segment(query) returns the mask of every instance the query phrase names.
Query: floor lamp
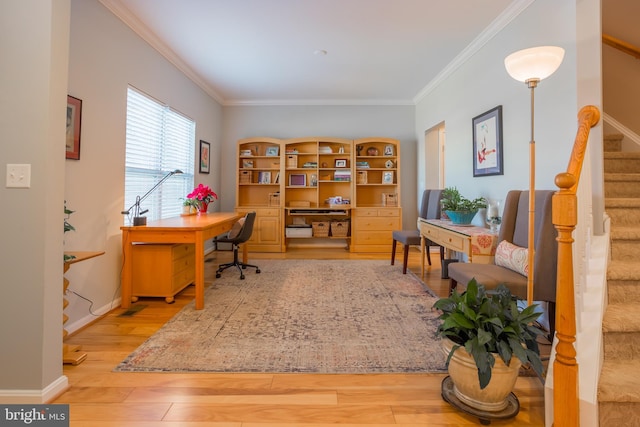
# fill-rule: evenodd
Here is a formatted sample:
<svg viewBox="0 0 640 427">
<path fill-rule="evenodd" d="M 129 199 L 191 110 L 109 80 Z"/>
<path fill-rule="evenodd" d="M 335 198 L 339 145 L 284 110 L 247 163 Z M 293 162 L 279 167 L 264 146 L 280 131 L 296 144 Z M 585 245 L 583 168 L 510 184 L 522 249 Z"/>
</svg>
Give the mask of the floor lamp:
<svg viewBox="0 0 640 427">
<path fill-rule="evenodd" d="M 534 266 L 535 248 L 534 244 L 535 210 L 535 150 L 534 127 L 534 90 L 540 81 L 552 75 L 559 68 L 564 56 L 564 49 L 554 46 L 542 46 L 522 50 L 512 53 L 504 59 L 506 69 L 510 76 L 516 80 L 526 83 L 531 92 L 531 137 L 529 146 L 530 152 L 529 214 L 528 233 L 528 267 L 527 290 L 527 301 L 530 306 L 533 301 L 534 279 Z"/>
</svg>

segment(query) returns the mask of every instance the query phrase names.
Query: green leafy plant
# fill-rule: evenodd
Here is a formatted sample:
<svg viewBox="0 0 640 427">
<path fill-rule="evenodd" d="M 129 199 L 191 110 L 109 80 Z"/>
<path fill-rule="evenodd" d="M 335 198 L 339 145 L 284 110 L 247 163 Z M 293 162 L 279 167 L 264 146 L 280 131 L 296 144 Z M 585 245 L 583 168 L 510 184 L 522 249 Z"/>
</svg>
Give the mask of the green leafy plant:
<svg viewBox="0 0 640 427">
<path fill-rule="evenodd" d="M 64 202 L 64 233 L 68 232 L 69 231 L 75 231 L 75 227 L 71 225 L 68 220 L 71 214 L 75 212 L 76 211 L 69 210 L 66 205 L 66 199 Z M 73 255 L 64 254 L 63 262 L 64 261 L 68 261 L 75 258 L 75 256 Z"/>
<path fill-rule="evenodd" d="M 439 299 L 433 306 L 442 312 L 439 318 L 442 322 L 438 329 L 438 334 L 449 339 L 455 343 L 447 359 L 447 367 L 456 349 L 463 347 L 473 358 L 476 365 L 481 389 L 485 388 L 490 380 L 496 354 L 508 367 L 514 355 L 524 364 L 528 363 L 541 376 L 543 369 L 536 337 L 545 333 L 533 323 L 542 314 L 536 310 L 537 305 L 532 305 L 520 310 L 514 297 L 506 286 L 500 284 L 494 291 L 488 291 L 473 279 L 468 283 L 466 291 L 460 294 L 455 291 L 448 297 Z"/>
<path fill-rule="evenodd" d="M 486 200 L 483 198 L 478 198 L 471 200 L 462 196 L 456 187 L 447 187 L 442 191 L 441 204 L 441 209 L 444 211 L 455 211 L 476 212 L 481 208 L 486 208 L 487 204 Z"/>
</svg>

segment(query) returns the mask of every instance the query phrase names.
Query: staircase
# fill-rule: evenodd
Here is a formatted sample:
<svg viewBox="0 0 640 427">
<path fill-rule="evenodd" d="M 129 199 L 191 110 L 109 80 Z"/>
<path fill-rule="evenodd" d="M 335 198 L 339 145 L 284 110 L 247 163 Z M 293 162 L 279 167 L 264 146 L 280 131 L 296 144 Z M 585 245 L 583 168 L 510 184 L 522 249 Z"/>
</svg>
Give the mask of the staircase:
<svg viewBox="0 0 640 427">
<path fill-rule="evenodd" d="M 606 309 L 603 322 L 604 346 L 604 362 L 599 383 L 598 395 L 600 427 L 640 426 L 640 152 L 621 152 L 622 135 L 615 134 L 605 137 L 604 146 L 604 171 L 605 209 L 611 219 L 611 259 L 607 274 L 608 305 Z"/>
</svg>

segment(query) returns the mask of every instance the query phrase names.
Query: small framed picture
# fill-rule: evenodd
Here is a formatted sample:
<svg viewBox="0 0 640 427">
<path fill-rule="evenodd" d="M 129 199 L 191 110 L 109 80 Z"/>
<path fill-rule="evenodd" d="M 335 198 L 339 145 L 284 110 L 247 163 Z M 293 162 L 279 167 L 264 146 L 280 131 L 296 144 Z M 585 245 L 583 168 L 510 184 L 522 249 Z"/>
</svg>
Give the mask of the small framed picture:
<svg viewBox="0 0 640 427">
<path fill-rule="evenodd" d="M 245 159 L 243 161 L 243 168 L 252 168 L 254 167 L 254 163 L 253 160 L 249 160 Z"/>
<path fill-rule="evenodd" d="M 200 139 L 200 155 L 199 172 L 201 173 L 210 174 L 210 144 Z"/>
<path fill-rule="evenodd" d="M 66 159 L 80 160 L 80 142 L 81 120 L 82 100 L 68 95 L 67 100 L 66 129 Z"/>
<path fill-rule="evenodd" d="M 270 146 L 266 148 L 266 156 L 278 156 L 279 154 L 279 147 L 275 146 Z"/>
<path fill-rule="evenodd" d="M 289 177 L 289 181 L 288 185 L 291 186 L 306 186 L 306 174 L 290 174 Z"/>
<path fill-rule="evenodd" d="M 394 146 L 392 145 L 386 145 L 384 149 L 384 155 L 387 156 L 393 156 L 394 154 Z"/>
<path fill-rule="evenodd" d="M 338 168 L 346 168 L 347 166 L 347 159 L 336 159 L 335 162 L 335 167 Z"/>
<path fill-rule="evenodd" d="M 259 171 L 258 182 L 260 184 L 270 184 L 271 182 L 271 172 L 266 171 L 261 171 L 260 173 Z"/>
<path fill-rule="evenodd" d="M 394 180 L 394 172 L 392 171 L 384 171 L 383 174 L 382 179 L 382 183 L 387 184 L 393 184 Z"/>
</svg>

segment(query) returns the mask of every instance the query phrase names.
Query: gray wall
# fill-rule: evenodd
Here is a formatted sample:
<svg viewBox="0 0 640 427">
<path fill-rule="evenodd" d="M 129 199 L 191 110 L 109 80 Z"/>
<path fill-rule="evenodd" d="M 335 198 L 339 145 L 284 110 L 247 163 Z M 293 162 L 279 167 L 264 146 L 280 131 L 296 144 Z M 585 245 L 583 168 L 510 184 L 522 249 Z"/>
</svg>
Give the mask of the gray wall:
<svg viewBox="0 0 640 427">
<path fill-rule="evenodd" d="M 2 250 L 0 258 L 0 270 L 2 277 L 2 302 L 0 312 L 0 338 L 2 349 L 0 353 L 0 400 L 4 403 L 14 403 L 5 390 L 25 390 L 20 402 L 40 402 L 54 392 L 66 386 L 67 380 L 62 374 L 61 353 L 63 231 L 64 157 L 69 16 L 69 2 L 62 0 L 12 0 L 0 2 L 0 52 L 2 56 L 2 71 L 0 75 L 0 156 L 4 178 L 7 164 L 31 164 L 31 188 L 6 188 L 3 183 L 0 188 Z"/>
<path fill-rule="evenodd" d="M 576 131 L 577 100 L 575 23 L 576 17 L 574 2 L 558 2 L 551 0 L 537 0 L 490 40 L 473 56 L 419 102 L 416 108 L 416 135 L 423 135 L 426 130 L 441 122 L 445 122 L 446 132 L 445 163 L 445 186 L 456 186 L 467 198 L 484 197 L 503 200 L 510 189 L 529 189 L 529 143 L 531 134 L 530 91 L 525 84 L 510 78 L 504 66 L 504 58 L 517 50 L 542 45 L 555 45 L 565 48 L 564 60 L 557 72 L 541 82 L 535 92 L 536 189 L 557 189 L 554 183 L 555 175 L 566 168 Z M 503 133 L 504 175 L 473 177 L 472 118 L 499 105 L 503 106 Z M 540 20 L 544 20 L 545 30 L 540 30 Z M 482 222 L 479 214 L 474 222 Z"/>
</svg>

